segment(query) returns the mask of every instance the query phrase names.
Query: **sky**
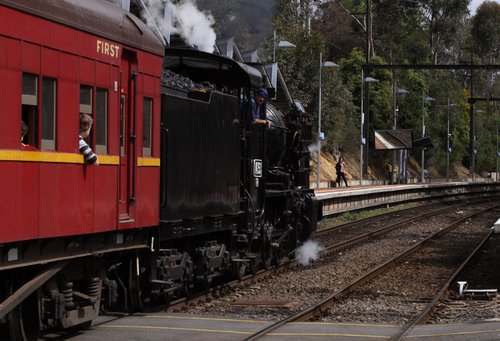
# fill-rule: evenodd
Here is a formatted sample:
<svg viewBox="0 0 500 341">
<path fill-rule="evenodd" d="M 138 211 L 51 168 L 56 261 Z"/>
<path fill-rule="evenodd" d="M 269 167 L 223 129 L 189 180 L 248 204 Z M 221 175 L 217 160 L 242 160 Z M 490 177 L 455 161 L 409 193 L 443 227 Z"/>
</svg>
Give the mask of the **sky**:
<svg viewBox="0 0 500 341">
<path fill-rule="evenodd" d="M 486 0 L 472 0 L 470 6 L 469 4 L 469 9 L 471 13 L 471 15 L 474 15 L 476 11 L 477 7 L 480 7 L 478 6 Z M 498 3 L 500 3 L 500 0 L 490 0 Z"/>
</svg>

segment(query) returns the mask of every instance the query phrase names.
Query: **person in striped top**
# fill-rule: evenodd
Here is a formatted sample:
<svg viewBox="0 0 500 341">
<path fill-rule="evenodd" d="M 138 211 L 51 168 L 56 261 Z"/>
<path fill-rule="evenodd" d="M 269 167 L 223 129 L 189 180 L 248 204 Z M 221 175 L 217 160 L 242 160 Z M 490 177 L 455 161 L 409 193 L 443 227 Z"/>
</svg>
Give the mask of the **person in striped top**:
<svg viewBox="0 0 500 341">
<path fill-rule="evenodd" d="M 88 138 L 93 122 L 93 120 L 91 116 L 87 114 L 80 114 L 80 125 L 79 146 L 79 150 L 83 155 L 87 163 L 96 166 L 100 165 L 99 164 L 97 155 L 95 154 L 85 141 L 84 138 Z"/>
</svg>

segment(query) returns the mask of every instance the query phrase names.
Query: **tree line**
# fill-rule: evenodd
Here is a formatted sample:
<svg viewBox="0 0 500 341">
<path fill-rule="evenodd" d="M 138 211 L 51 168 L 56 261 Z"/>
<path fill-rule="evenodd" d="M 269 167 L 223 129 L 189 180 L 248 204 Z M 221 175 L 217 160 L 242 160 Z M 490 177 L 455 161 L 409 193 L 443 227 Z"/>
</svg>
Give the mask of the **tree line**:
<svg viewBox="0 0 500 341">
<path fill-rule="evenodd" d="M 359 153 L 361 97 L 361 70 L 363 65 L 413 65 L 497 65 L 500 52 L 500 4 L 489 0 L 481 4 L 473 16 L 467 8 L 471 0 L 348 0 L 333 1 L 317 0 L 274 0 L 272 9 L 267 1 L 225 0 L 198 0 L 199 4 L 210 10 L 217 20 L 216 29 L 223 35 L 232 34 L 239 45 L 245 48 L 255 48 L 244 44 L 259 44 L 259 39 L 251 33 L 267 34 L 264 44 L 258 46 L 265 60 L 272 60 L 273 44 L 272 29 L 276 30 L 278 39 L 293 42 L 295 49 L 276 49 L 276 57 L 293 97 L 301 101 L 311 115 L 318 115 L 319 54 L 323 54 L 323 59 L 335 62 L 339 68 L 322 68 L 322 129 L 325 133 L 326 149 Z M 387 156 L 373 150 L 373 130 L 392 129 L 397 104 L 397 128 L 413 130 L 416 137 L 422 136 L 421 119 L 424 114 L 426 135 L 431 137 L 434 147 L 426 150 L 426 160 L 441 175 L 446 173 L 447 135 L 447 118 L 450 117 L 450 163 L 469 167 L 471 162 L 471 118 L 470 97 L 483 98 L 474 103 L 476 147 L 475 172 L 495 172 L 499 108 L 500 69 L 490 68 L 478 70 L 464 69 L 374 69 L 365 75 L 378 80 L 367 85 L 369 113 L 367 126 L 370 160 L 383 159 Z M 405 88 L 408 92 L 401 96 L 395 95 L 395 88 Z M 419 161 L 420 149 L 409 152 Z"/>
</svg>

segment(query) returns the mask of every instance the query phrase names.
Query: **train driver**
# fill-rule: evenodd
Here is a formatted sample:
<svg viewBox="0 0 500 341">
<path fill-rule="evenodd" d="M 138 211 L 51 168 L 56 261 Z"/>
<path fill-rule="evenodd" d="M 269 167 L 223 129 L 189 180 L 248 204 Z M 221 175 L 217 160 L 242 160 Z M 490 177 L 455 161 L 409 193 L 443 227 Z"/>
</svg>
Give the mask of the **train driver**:
<svg viewBox="0 0 500 341">
<path fill-rule="evenodd" d="M 252 124 L 262 124 L 268 127 L 270 126 L 270 121 L 266 119 L 261 119 L 261 111 L 265 104 L 268 98 L 268 91 L 264 88 L 259 88 L 256 92 L 255 97 L 250 100 L 251 111 L 252 117 Z"/>
</svg>

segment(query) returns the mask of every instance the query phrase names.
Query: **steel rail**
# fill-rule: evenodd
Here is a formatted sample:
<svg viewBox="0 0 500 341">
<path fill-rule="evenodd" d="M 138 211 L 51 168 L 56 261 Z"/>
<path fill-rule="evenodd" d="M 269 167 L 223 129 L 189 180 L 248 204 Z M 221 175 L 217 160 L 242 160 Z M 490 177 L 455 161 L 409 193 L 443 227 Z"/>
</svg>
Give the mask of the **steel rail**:
<svg viewBox="0 0 500 341">
<path fill-rule="evenodd" d="M 265 270 L 260 270 L 254 274 L 247 275 L 240 280 L 236 280 L 216 286 L 207 290 L 193 295 L 193 296 L 180 298 L 167 304 L 150 309 L 151 312 L 165 311 L 168 312 L 181 312 L 188 309 L 189 306 L 196 305 L 204 301 L 209 301 L 215 297 L 219 297 L 231 289 L 253 283 L 267 276 L 297 265 L 294 260 L 289 260 Z M 488 202 L 490 198 L 484 199 L 485 198 L 471 202 L 464 202 L 451 206 L 425 213 L 379 229 L 361 234 L 341 242 L 336 243 L 325 248 L 320 254 L 323 255 L 351 247 L 373 237 L 382 235 L 390 232 L 398 227 L 423 218 L 447 212 L 463 206 L 477 203 Z M 336 226 L 333 229 L 345 227 L 360 223 L 367 223 L 372 220 L 378 219 L 386 214 L 379 214 L 379 215 Z M 394 212 L 386 213 L 392 215 L 399 212 L 425 208 L 434 204 L 426 204 Z M 330 228 L 329 230 L 322 230 L 317 236 L 331 232 Z"/>
<path fill-rule="evenodd" d="M 415 326 L 420 324 L 424 324 L 432 314 L 435 309 L 437 305 L 444 297 L 447 290 L 451 284 L 457 277 L 467 265 L 476 254 L 482 249 L 484 245 L 491 237 L 494 231 L 490 230 L 489 232 L 461 265 L 457 269 L 441 287 L 439 291 L 435 296 L 426 306 L 421 313 L 406 325 L 404 327 L 399 334 L 393 337 L 393 341 L 400 341 L 404 339 L 407 335 Z"/>
<path fill-rule="evenodd" d="M 294 322 L 306 321 L 333 306 L 335 302 L 352 291 L 352 290 L 378 275 L 384 272 L 391 267 L 400 262 L 408 256 L 420 249 L 423 245 L 437 236 L 442 234 L 448 231 L 454 227 L 473 217 L 495 208 L 500 207 L 500 205 L 494 205 L 485 209 L 472 213 L 457 220 L 450 224 L 446 227 L 436 232 L 409 248 L 400 253 L 371 271 L 359 277 L 318 303 L 311 306 L 287 318 L 272 324 L 248 337 L 243 341 L 251 341 L 256 340 L 289 323 Z"/>
<path fill-rule="evenodd" d="M 336 251 L 350 247 L 370 238 L 388 233 L 400 226 L 428 217 L 431 217 L 443 213 L 447 212 L 452 211 L 463 206 L 485 202 L 487 202 L 490 200 L 477 200 L 477 201 L 461 203 L 456 205 L 447 207 L 418 215 L 408 219 L 383 227 L 379 229 L 356 236 L 344 241 L 337 243 L 326 248 L 322 253 L 328 253 Z M 416 209 L 421 208 L 421 206 L 411 208 Z"/>
</svg>

